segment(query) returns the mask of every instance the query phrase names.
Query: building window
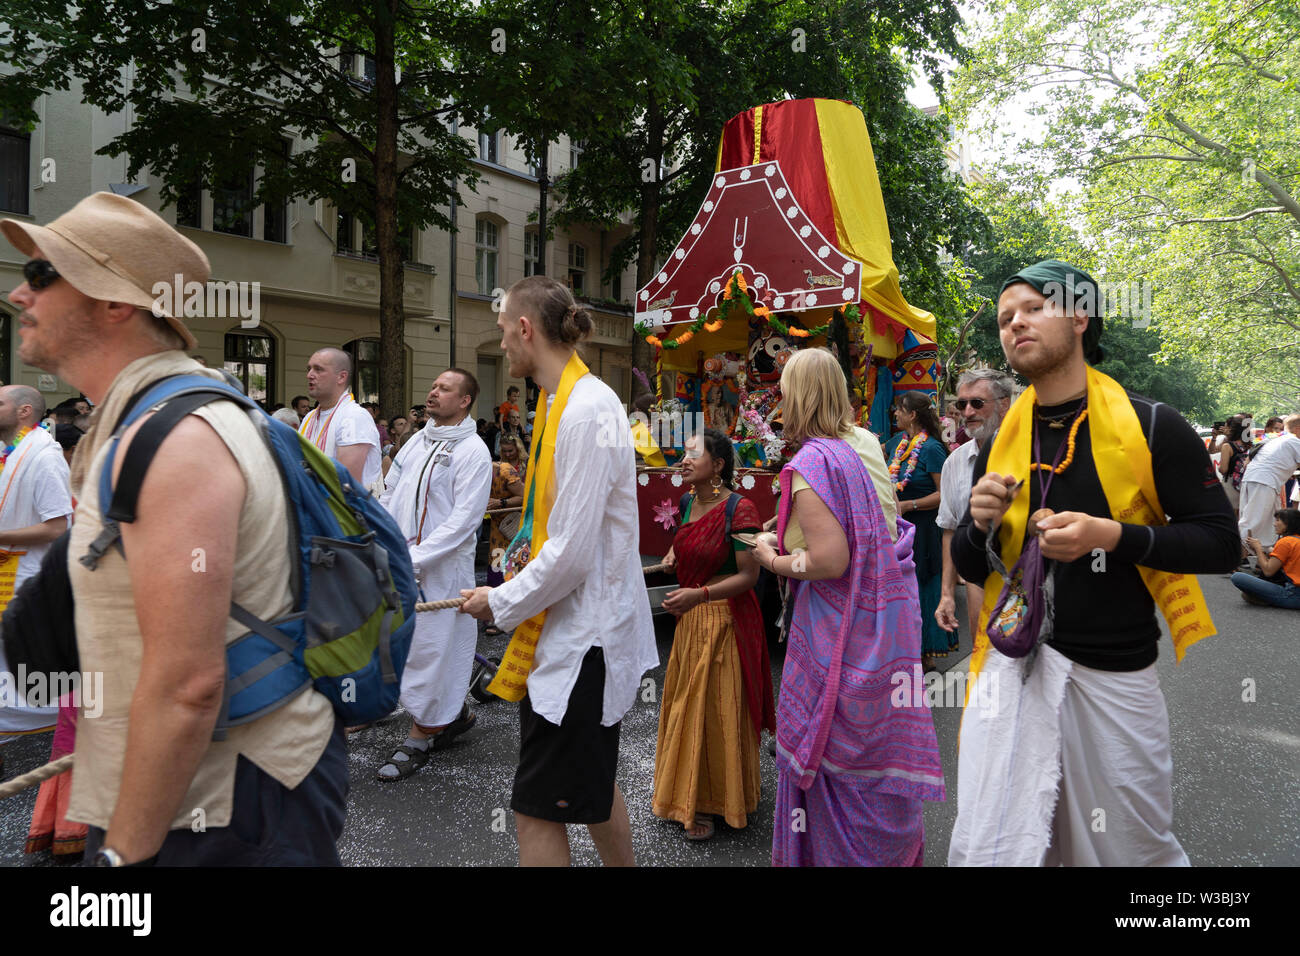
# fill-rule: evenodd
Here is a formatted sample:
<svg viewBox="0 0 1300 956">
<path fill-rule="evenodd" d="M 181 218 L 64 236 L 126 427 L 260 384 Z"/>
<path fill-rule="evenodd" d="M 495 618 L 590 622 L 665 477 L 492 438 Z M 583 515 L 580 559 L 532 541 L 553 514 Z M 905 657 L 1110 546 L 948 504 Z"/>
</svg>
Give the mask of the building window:
<svg viewBox="0 0 1300 956">
<path fill-rule="evenodd" d="M 246 172 L 235 174 L 217 185 L 213 192 L 213 230 L 252 238 L 253 201 L 254 184 L 253 171 L 250 167 Z"/>
<path fill-rule="evenodd" d="M 348 353 L 352 361 L 353 370 L 351 384 L 351 390 L 354 398 L 358 403 L 379 402 L 380 342 L 378 338 L 362 338 L 347 343 L 343 350 Z"/>
<path fill-rule="evenodd" d="M 336 227 L 336 251 L 341 254 L 352 253 L 356 251 L 355 244 L 355 218 L 351 213 L 339 212 L 337 216 Z"/>
<path fill-rule="evenodd" d="M 176 224 L 192 227 L 198 229 L 202 229 L 202 183 L 195 178 L 178 188 L 178 196 L 176 204 Z"/>
<path fill-rule="evenodd" d="M 377 70 L 375 58 L 368 55 L 363 55 L 362 60 L 362 70 L 361 77 L 363 82 L 367 88 L 372 88 L 375 82 Z"/>
<path fill-rule="evenodd" d="M 530 151 L 527 156 L 527 171 L 529 175 L 535 178 L 539 176 L 541 165 L 537 157 Z"/>
<path fill-rule="evenodd" d="M 611 284 L 611 296 L 615 301 L 623 302 L 622 287 L 622 281 L 623 277 L 621 272 L 614 275 Z"/>
<path fill-rule="evenodd" d="M 8 115 L 0 115 L 0 210 L 26 215 L 29 214 L 30 134 L 19 130 Z"/>
<path fill-rule="evenodd" d="M 484 295 L 491 295 L 493 289 L 497 287 L 498 229 L 497 224 L 485 219 L 478 219 L 476 223 L 476 246 L 475 267 L 478 292 Z"/>
<path fill-rule="evenodd" d="M 263 239 L 281 243 L 288 243 L 288 220 L 289 206 L 287 202 L 264 204 L 264 210 Z M 289 158 L 291 150 L 291 142 L 287 140 L 281 140 L 281 159 L 285 161 Z"/>
<path fill-rule="evenodd" d="M 225 335 L 224 346 L 224 368 L 241 382 L 247 395 L 269 412 L 274 395 L 275 341 L 267 334 L 232 332 Z"/>
<path fill-rule="evenodd" d="M 478 158 L 483 161 L 500 165 L 500 142 L 501 138 L 500 131 L 495 129 L 485 129 L 479 132 L 478 141 Z"/>
<path fill-rule="evenodd" d="M 524 276 L 532 276 L 540 273 L 540 235 L 538 229 L 529 229 L 524 232 Z"/>
<path fill-rule="evenodd" d="M 575 243 L 570 243 L 568 249 L 569 283 L 574 295 L 585 295 L 586 250 L 583 245 Z"/>
<path fill-rule="evenodd" d="M 7 382 L 13 382 L 11 364 L 12 360 L 11 351 L 11 344 L 12 316 L 6 311 L 0 308 L 0 380 Z"/>
<path fill-rule="evenodd" d="M 569 155 L 569 164 L 571 169 L 577 169 L 583 152 L 585 148 L 582 142 L 570 142 Z"/>
</svg>

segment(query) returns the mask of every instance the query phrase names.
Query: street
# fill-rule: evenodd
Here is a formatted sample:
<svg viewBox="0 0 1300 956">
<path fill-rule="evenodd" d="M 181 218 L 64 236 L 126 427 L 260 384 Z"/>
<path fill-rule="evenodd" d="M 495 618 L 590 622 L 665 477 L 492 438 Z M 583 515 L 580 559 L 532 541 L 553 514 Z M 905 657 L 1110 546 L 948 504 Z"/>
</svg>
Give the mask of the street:
<svg viewBox="0 0 1300 956">
<path fill-rule="evenodd" d="M 1175 831 L 1195 866 L 1279 866 L 1300 864 L 1300 663 L 1300 618 L 1287 611 L 1246 605 L 1224 575 L 1200 577 L 1220 634 L 1193 646 L 1181 667 L 1174 668 L 1171 644 L 1162 639 L 1158 667 L 1169 710 L 1174 758 Z M 350 738 L 351 788 L 348 819 L 340 850 L 344 865 L 514 865 L 517 851 L 508 802 L 517 751 L 517 706 L 497 701 L 476 706 L 478 725 L 409 780 L 389 785 L 375 780 L 375 771 L 403 738 L 406 718 L 394 718 Z M 760 748 L 764 796 L 747 829 L 735 831 L 722 826 L 708 843 L 687 843 L 678 824 L 656 819 L 650 809 L 659 691 L 671 645 L 672 618 L 658 618 L 659 667 L 652 673 L 655 700 L 639 699 L 622 724 L 619 782 L 627 801 L 638 863 L 651 866 L 763 866 L 769 864 L 775 771 L 765 738 Z M 960 709 L 940 706 L 934 712 L 949 794 L 948 802 L 926 805 L 926 866 L 943 866 L 956 807 L 956 741 Z M 52 863 L 48 852 L 25 857 L 22 850 L 36 790 L 0 803 L 0 866 L 44 866 Z M 47 760 L 50 737 L 44 734 L 6 747 L 5 780 Z M 599 861 L 584 827 L 571 827 L 574 864 L 593 865 Z M 481 653 L 500 654 L 506 640 L 481 638 Z M 780 649 L 774 652 L 774 674 L 779 677 Z M 963 640 L 963 657 L 952 665 L 964 667 L 968 640 Z"/>
</svg>

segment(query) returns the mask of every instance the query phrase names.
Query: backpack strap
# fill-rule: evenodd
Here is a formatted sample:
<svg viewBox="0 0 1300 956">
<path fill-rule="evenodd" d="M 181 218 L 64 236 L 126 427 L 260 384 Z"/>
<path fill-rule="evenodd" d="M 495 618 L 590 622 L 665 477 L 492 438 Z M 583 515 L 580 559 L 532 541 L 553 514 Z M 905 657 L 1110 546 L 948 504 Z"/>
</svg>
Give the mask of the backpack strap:
<svg viewBox="0 0 1300 956">
<path fill-rule="evenodd" d="M 741 496 L 735 492 L 731 492 L 725 506 L 725 517 L 724 540 L 730 540 L 733 518 Z"/>
<path fill-rule="evenodd" d="M 216 400 L 229 399 L 246 408 L 260 407 L 246 396 L 222 382 L 201 375 L 170 376 L 153 383 L 131 397 L 112 434 L 98 485 L 100 506 L 104 516 L 103 529 L 79 560 L 92 571 L 111 546 L 121 551 L 120 522 L 135 522 L 139 494 L 149 465 L 169 433 L 185 416 Z M 140 418 L 161 402 L 166 403 L 135 435 L 127 452 L 115 488 L 112 474 L 121 435 Z"/>
<path fill-rule="evenodd" d="M 686 509 L 691 502 L 694 496 L 692 492 L 686 492 L 680 498 L 678 506 L 678 510 L 679 526 L 685 522 L 685 517 Z"/>
</svg>

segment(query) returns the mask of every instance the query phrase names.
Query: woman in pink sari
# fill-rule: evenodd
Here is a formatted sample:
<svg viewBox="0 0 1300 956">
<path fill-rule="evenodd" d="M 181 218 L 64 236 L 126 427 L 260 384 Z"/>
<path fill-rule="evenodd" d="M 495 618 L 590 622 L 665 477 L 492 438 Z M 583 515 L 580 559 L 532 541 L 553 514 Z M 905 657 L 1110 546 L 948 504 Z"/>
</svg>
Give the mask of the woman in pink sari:
<svg viewBox="0 0 1300 956">
<path fill-rule="evenodd" d="M 761 539 L 754 552 L 761 566 L 792 579 L 793 614 L 777 709 L 778 788 L 773 843 L 773 865 L 920 866 L 924 847 L 923 801 L 946 798 L 933 723 L 920 687 L 921 616 L 910 551 L 915 529 L 899 517 L 897 545 L 892 543 L 873 483 L 862 460 L 842 438 L 851 425 L 851 408 L 843 375 L 835 358 L 823 348 L 797 351 L 782 373 L 784 435 L 803 445 L 781 475 L 782 492 L 778 524 L 778 550 Z M 787 555 L 781 545 L 796 523 L 808 545 L 807 551 Z"/>
</svg>

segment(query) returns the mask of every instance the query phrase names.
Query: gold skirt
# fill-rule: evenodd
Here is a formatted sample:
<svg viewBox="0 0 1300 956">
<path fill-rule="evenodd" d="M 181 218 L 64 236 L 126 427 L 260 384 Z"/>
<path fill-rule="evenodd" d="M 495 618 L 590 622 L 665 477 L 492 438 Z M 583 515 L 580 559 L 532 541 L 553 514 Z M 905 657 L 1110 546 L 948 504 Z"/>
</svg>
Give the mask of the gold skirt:
<svg viewBox="0 0 1300 956">
<path fill-rule="evenodd" d="M 735 634 L 728 602 L 722 600 L 696 606 L 678 621 L 666 673 L 658 731 L 652 811 L 657 816 L 692 826 L 696 814 L 720 814 L 732 828 L 744 828 L 748 813 L 756 812 L 760 796 L 759 739 L 747 707 Z"/>
</svg>

